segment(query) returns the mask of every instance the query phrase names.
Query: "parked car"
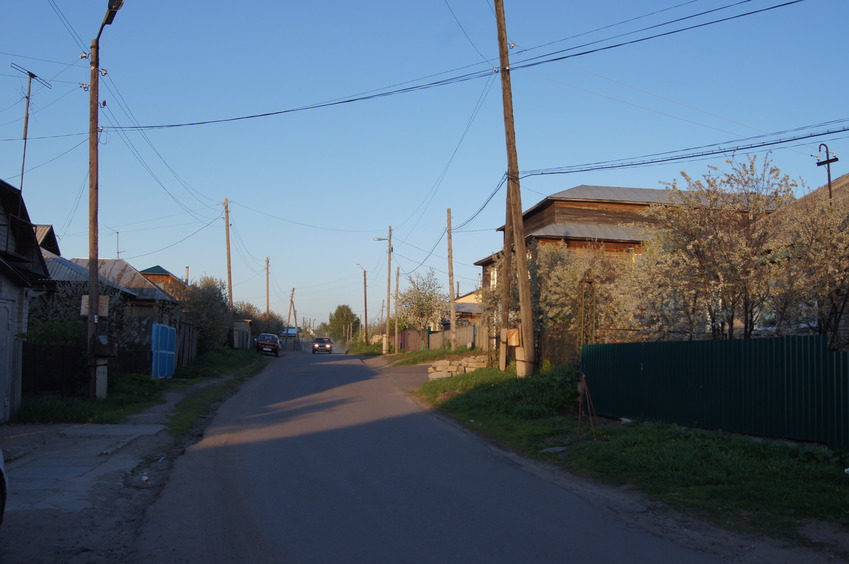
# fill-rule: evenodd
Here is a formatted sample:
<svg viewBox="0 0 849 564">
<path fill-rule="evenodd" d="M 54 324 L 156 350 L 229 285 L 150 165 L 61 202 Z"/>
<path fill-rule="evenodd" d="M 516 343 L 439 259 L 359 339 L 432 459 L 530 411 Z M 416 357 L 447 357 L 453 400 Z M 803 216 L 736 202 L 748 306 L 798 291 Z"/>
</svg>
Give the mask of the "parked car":
<svg viewBox="0 0 849 564">
<path fill-rule="evenodd" d="M 321 352 L 331 353 L 332 351 L 333 344 L 330 338 L 324 337 L 318 337 L 313 340 L 312 345 L 312 353 Z"/>
<path fill-rule="evenodd" d="M 255 342 L 255 347 L 258 353 L 273 353 L 275 357 L 279 356 L 280 344 L 279 338 L 276 335 L 268 333 L 261 333 L 257 338 Z"/>
<path fill-rule="evenodd" d="M 2 523 L 5 511 L 6 502 L 8 491 L 8 483 L 5 470 L 3 453 L 0 448 L 0 524 Z"/>
</svg>

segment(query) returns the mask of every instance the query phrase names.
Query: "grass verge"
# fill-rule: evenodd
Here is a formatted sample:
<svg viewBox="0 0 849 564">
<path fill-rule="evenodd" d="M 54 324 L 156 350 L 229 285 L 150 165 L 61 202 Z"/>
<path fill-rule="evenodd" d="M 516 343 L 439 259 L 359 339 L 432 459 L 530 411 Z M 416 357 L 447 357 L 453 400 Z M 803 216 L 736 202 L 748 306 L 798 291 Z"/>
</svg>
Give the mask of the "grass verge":
<svg viewBox="0 0 849 564">
<path fill-rule="evenodd" d="M 818 546 L 800 531 L 810 522 L 826 523 L 849 535 L 849 476 L 843 471 L 849 464 L 849 455 L 816 447 L 773 441 L 755 440 L 721 432 L 710 432 L 653 423 L 627 423 L 601 418 L 579 421 L 576 379 L 570 369 L 547 369 L 529 378 L 516 378 L 514 373 L 489 369 L 427 382 L 416 395 L 469 427 L 527 456 L 553 463 L 572 473 L 616 485 L 637 489 L 660 501 L 728 529 L 764 535 L 814 547 Z"/>
<path fill-rule="evenodd" d="M 213 382 L 203 386 L 202 398 L 196 400 L 197 404 L 190 405 L 185 409 L 196 413 L 204 411 L 200 406 L 204 401 L 211 405 L 228 394 L 246 378 L 262 368 L 270 360 L 246 349 L 207 353 L 198 358 L 192 366 L 178 370 L 173 380 L 157 380 L 142 374 L 110 374 L 106 398 L 96 400 L 80 397 L 61 398 L 39 397 L 24 397 L 16 422 L 49 424 L 64 423 L 115 424 L 134 414 L 161 403 L 165 391 L 184 387 L 206 381 Z M 215 381 L 231 374 L 235 375 L 219 381 Z M 187 395 L 186 401 L 193 396 L 194 392 Z M 178 417 L 183 418 L 178 407 Z M 179 429 L 186 425 L 181 422 Z"/>
<path fill-rule="evenodd" d="M 240 354 L 221 359 L 210 366 L 219 372 L 219 375 L 208 380 L 194 389 L 176 404 L 174 413 L 168 425 L 169 432 L 178 439 L 192 434 L 198 427 L 202 425 L 203 419 L 211 415 L 220 403 L 234 393 L 245 380 L 254 375 L 264 368 L 270 359 L 264 356 L 259 357 L 251 351 L 246 351 L 250 354 Z M 228 376 L 221 379 L 222 372 Z"/>
</svg>

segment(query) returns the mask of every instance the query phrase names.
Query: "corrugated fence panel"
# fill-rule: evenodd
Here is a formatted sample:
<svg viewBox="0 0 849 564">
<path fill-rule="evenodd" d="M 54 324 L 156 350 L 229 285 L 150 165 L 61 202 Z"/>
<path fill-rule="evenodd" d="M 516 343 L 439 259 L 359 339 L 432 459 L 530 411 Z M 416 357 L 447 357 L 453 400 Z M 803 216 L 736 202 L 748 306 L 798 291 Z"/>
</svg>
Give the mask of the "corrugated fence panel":
<svg viewBox="0 0 849 564">
<path fill-rule="evenodd" d="M 156 323 L 152 327 L 152 339 L 151 343 L 152 351 L 152 365 L 151 374 L 153 378 L 161 379 L 172 378 L 175 372 L 176 360 L 176 329 L 172 327 Z"/>
<path fill-rule="evenodd" d="M 581 364 L 594 405 L 599 415 L 657 421 L 710 429 L 719 429 L 746 434 L 828 444 L 831 448 L 849 450 L 849 352 L 828 352 L 826 336 L 806 336 L 762 339 L 588 345 L 583 347 Z"/>
</svg>

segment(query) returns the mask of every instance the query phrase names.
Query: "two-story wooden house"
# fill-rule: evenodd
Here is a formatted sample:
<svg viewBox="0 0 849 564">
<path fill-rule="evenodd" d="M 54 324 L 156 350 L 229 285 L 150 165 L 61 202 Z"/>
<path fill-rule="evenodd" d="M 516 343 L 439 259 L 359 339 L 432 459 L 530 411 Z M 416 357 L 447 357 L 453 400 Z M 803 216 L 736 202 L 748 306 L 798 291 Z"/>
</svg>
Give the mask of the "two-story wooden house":
<svg viewBox="0 0 849 564">
<path fill-rule="evenodd" d="M 635 223 L 647 221 L 639 212 L 653 204 L 667 202 L 668 192 L 663 189 L 653 189 L 581 185 L 547 197 L 523 213 L 523 222 L 526 240 L 529 244 L 556 244 L 581 252 L 602 250 L 606 254 L 627 257 L 626 253 L 639 253 L 642 245 L 639 228 L 633 227 Z M 482 268 L 482 285 L 486 287 L 495 283 L 497 276 L 494 267 L 501 251 L 474 263 Z"/>
</svg>

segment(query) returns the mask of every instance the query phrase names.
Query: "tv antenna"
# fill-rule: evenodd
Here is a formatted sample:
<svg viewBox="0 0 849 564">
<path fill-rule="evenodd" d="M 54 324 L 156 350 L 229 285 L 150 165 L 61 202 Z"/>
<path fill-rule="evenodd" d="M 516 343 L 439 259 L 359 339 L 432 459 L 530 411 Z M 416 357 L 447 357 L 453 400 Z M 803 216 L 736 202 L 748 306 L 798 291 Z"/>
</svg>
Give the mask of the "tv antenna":
<svg viewBox="0 0 849 564">
<path fill-rule="evenodd" d="M 52 90 L 52 85 L 39 77 L 34 73 L 14 63 L 11 63 L 12 68 L 27 75 L 27 87 L 23 136 L 23 153 L 21 173 L 20 177 L 19 188 L 22 194 L 23 187 L 26 156 L 28 126 L 32 79 L 34 79 L 47 88 Z"/>
</svg>

